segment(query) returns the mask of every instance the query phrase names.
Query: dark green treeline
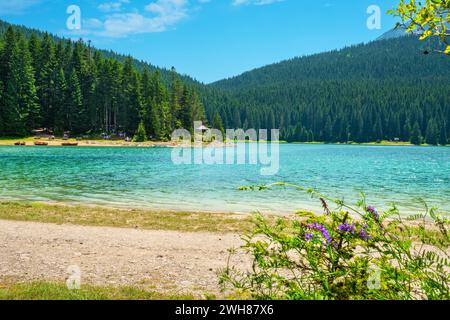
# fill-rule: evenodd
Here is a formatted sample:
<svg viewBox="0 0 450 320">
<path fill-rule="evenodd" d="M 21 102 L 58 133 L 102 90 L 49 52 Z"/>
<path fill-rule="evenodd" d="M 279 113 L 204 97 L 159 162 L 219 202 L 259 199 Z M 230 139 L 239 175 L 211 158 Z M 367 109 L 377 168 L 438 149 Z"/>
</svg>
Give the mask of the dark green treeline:
<svg viewBox="0 0 450 320">
<path fill-rule="evenodd" d="M 400 38 L 373 42 L 315 55 L 293 59 L 254 70 L 233 78 L 220 81 L 211 85 L 203 96 L 209 117 L 218 110 L 226 127 L 263 128 L 281 128 L 281 138 L 288 141 L 363 142 L 373 142 L 379 140 L 395 140 L 410 141 L 417 144 L 424 142 L 431 144 L 448 144 L 450 136 L 450 56 L 434 53 L 423 55 L 424 49 L 429 51 L 437 45 L 430 41 L 421 42 L 415 37 L 404 36 Z"/>
</svg>

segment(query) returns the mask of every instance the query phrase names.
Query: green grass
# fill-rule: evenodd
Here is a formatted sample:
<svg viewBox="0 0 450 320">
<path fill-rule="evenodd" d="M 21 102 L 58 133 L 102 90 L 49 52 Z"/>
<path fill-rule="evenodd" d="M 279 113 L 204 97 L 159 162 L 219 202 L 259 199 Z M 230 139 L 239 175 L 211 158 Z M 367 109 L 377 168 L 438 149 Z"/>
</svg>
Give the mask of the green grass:
<svg viewBox="0 0 450 320">
<path fill-rule="evenodd" d="M 105 287 L 86 285 L 82 285 L 80 290 L 69 290 L 65 284 L 42 282 L 33 282 L 29 283 L 16 283 L 4 284 L 0 283 L 0 300 L 191 300 L 195 299 L 193 295 L 187 294 L 164 294 L 156 292 L 144 290 L 132 287 Z"/>
<path fill-rule="evenodd" d="M 354 142 L 341 143 L 337 142 L 328 142 L 330 143 L 324 142 L 292 142 L 292 144 L 318 145 L 323 145 L 327 144 L 332 145 L 348 145 L 369 146 L 416 146 L 429 147 L 433 147 L 433 145 L 425 144 L 426 143 L 419 145 L 415 145 L 409 142 L 399 141 L 399 142 L 384 140 L 383 141 L 373 142 L 366 142 L 362 143 Z"/>
<path fill-rule="evenodd" d="M 37 222 L 59 224 L 69 224 L 87 226 L 97 226 L 129 228 L 148 230 L 162 230 L 190 232 L 234 233 L 243 234 L 252 230 L 254 226 L 252 216 L 228 213 L 183 212 L 134 209 L 117 209 L 101 207 L 75 206 L 56 204 L 49 204 L 37 202 L 0 202 L 0 219 L 7 220 Z M 442 235 L 437 228 L 429 228 L 425 234 L 421 233 L 419 227 L 411 225 L 407 233 L 405 229 L 393 231 L 400 236 L 409 238 L 414 241 L 424 240 L 428 244 L 436 245 L 440 247 L 448 247 L 450 242 L 449 238 Z M 268 216 L 267 219 L 274 221 L 281 217 Z M 290 219 L 295 217 L 291 215 L 282 219 Z"/>
<path fill-rule="evenodd" d="M 252 221 L 251 216 L 247 215 L 212 213 L 190 212 L 183 212 L 131 209 L 116 209 L 100 207 L 72 206 L 52 204 L 21 202 L 2 202 L 0 205 L 0 219 L 9 220 L 38 222 L 60 224 L 70 224 L 92 226 L 101 226 L 131 228 L 154 230 L 166 230 L 190 232 L 243 233 L 252 229 Z"/>
<path fill-rule="evenodd" d="M 318 141 L 312 142 L 293 142 L 293 144 L 297 144 L 318 145 L 328 144 L 335 145 L 352 145 L 373 146 L 412 146 L 414 145 L 409 142 L 398 142 L 383 140 L 384 141 L 374 142 L 368 142 L 364 143 L 352 142 L 343 143 L 337 142 L 332 143 L 331 141 L 330 143 L 324 142 L 316 142 Z M 427 145 L 423 145 L 421 146 L 425 146 Z"/>
<path fill-rule="evenodd" d="M 417 226 L 410 226 L 407 231 L 403 229 L 401 230 L 394 230 L 393 233 L 397 235 L 403 239 L 410 239 L 412 242 L 421 243 L 434 246 L 442 249 L 446 249 L 450 247 L 450 237 L 447 231 L 447 235 L 443 234 L 436 226 L 434 226 L 425 230 L 421 230 L 421 228 Z"/>
<path fill-rule="evenodd" d="M 19 141 L 30 142 L 34 142 L 35 140 L 34 138 L 30 137 L 18 138 L 14 138 L 8 137 L 6 138 L 0 138 L 0 143 L 1 145 L 5 144 L 9 145 L 10 144 L 14 144 L 14 143 Z"/>
</svg>

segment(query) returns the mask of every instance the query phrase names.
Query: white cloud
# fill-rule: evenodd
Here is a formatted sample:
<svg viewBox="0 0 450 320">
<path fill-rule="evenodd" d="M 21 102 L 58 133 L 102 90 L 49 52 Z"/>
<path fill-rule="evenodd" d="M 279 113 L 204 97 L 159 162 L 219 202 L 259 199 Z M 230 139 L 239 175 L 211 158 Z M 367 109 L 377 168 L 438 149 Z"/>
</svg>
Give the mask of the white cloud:
<svg viewBox="0 0 450 320">
<path fill-rule="evenodd" d="M 88 19 L 84 19 L 82 25 L 86 28 L 91 29 L 95 29 L 102 28 L 103 26 L 103 22 L 98 19 L 92 18 Z"/>
<path fill-rule="evenodd" d="M 91 35 L 107 37 L 124 37 L 135 34 L 162 32 L 175 25 L 189 16 L 189 5 L 188 0 L 156 0 L 147 4 L 142 12 L 136 9 L 125 13 L 122 4 L 130 2 L 127 0 L 117 0 L 119 1 L 105 3 L 99 6 L 99 10 L 109 13 L 101 19 L 91 19 L 85 20 L 82 26 L 82 30 L 78 31 L 77 34 L 82 35 Z"/>
<path fill-rule="evenodd" d="M 188 3 L 187 0 L 158 0 L 152 3 L 151 3 L 145 7 L 146 11 L 150 12 L 156 15 L 155 20 L 158 20 L 159 23 L 163 25 L 170 25 L 179 21 L 187 17 L 188 13 L 187 7 Z"/>
<path fill-rule="evenodd" d="M 120 38 L 138 34 L 162 32 L 166 31 L 174 27 L 180 22 L 188 18 L 190 14 L 196 11 L 203 5 L 211 2 L 211 0 L 154 0 L 148 3 L 144 7 L 138 8 L 130 8 L 124 4 L 132 4 L 131 0 L 115 0 L 103 3 L 98 6 L 98 10 L 105 13 L 101 18 L 92 18 L 83 20 L 82 29 L 68 33 L 73 36 L 94 36 Z M 285 0 L 234 0 L 234 5 L 249 4 L 262 5 Z"/>
<path fill-rule="evenodd" d="M 250 5 L 259 5 L 259 6 L 263 5 L 267 5 L 275 3 L 285 1 L 283 0 L 233 0 L 232 4 L 233 6 Z"/>
<path fill-rule="evenodd" d="M 116 12 L 121 11 L 123 3 L 124 4 L 128 4 L 129 2 L 129 0 L 119 0 L 115 2 L 108 2 L 100 4 L 98 7 L 99 10 L 105 12 Z"/>
<path fill-rule="evenodd" d="M 17 14 L 21 13 L 26 9 L 43 1 L 41 0 L 16 0 L 10 1 L 12 0 L 0 0 L 0 14 Z"/>
</svg>

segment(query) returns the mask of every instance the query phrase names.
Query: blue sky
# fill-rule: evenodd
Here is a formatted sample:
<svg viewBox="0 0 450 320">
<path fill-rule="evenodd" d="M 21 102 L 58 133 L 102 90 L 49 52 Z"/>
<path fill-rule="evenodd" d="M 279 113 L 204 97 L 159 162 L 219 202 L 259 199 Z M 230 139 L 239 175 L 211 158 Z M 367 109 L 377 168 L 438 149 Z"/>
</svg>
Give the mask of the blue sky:
<svg viewBox="0 0 450 320">
<path fill-rule="evenodd" d="M 0 18 L 10 22 L 49 31 L 65 37 L 91 39 L 96 47 L 131 55 L 161 67 L 175 66 L 180 73 L 187 74 L 206 83 L 239 74 L 257 67 L 298 56 L 334 49 L 375 39 L 394 25 L 394 19 L 384 13 L 393 6 L 386 1 L 366 0 L 77 0 L 0 0 Z M 69 30 L 65 24 L 70 15 L 65 12 L 70 5 L 77 5 L 81 11 L 81 30 Z M 372 29 L 367 28 L 368 6 L 376 4 L 381 10 L 381 29 Z"/>
</svg>

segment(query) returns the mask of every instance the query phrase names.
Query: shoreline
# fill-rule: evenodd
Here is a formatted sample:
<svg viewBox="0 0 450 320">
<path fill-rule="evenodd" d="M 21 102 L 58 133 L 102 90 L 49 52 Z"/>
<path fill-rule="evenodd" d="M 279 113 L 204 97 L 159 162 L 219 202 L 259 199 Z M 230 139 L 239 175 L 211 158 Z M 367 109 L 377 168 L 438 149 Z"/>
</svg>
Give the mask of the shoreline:
<svg viewBox="0 0 450 320">
<path fill-rule="evenodd" d="M 289 213 L 265 212 L 238 212 L 172 209 L 142 208 L 129 208 L 97 205 L 66 203 L 60 202 L 26 201 L 11 200 L 11 201 L 0 200 L 0 221 L 15 221 L 45 223 L 64 225 L 96 226 L 138 229 L 145 230 L 160 230 L 193 232 L 232 233 L 249 231 L 255 214 L 260 214 L 271 221 L 279 219 L 295 219 L 299 217 L 296 213 L 311 213 L 319 216 L 325 214 L 321 211 L 305 209 Z M 401 215 L 402 220 L 408 224 L 415 225 L 414 220 L 408 220 L 408 215 Z M 356 219 L 360 218 L 355 214 Z"/>
<path fill-rule="evenodd" d="M 256 207 L 241 206 L 237 208 L 225 208 L 218 209 L 215 205 L 208 208 L 197 206 L 184 205 L 179 203 L 163 204 L 131 204 L 123 202 L 97 202 L 70 200 L 72 201 L 45 199 L 47 200 L 40 200 L 24 197 L 0 197 L 0 207 L 4 204 L 18 204 L 31 205 L 54 206 L 60 206 L 70 208 L 79 208 L 109 210 L 153 212 L 178 213 L 180 212 L 196 214 L 205 214 L 209 215 L 213 214 L 225 215 L 250 216 L 255 213 L 260 213 L 264 215 L 279 217 L 285 217 L 290 216 L 298 212 L 309 212 L 320 215 L 323 214 L 323 207 L 318 199 L 302 202 L 294 207 L 260 208 Z M 396 202 L 401 217 L 406 217 L 415 215 L 419 212 L 423 211 L 423 207 L 417 206 L 417 208 L 411 206 L 405 207 Z M 450 211 L 438 208 L 437 212 L 445 217 L 450 217 Z M 381 212 L 391 208 L 387 205 L 376 206 Z M 331 209 L 335 209 L 336 205 L 333 203 L 328 203 Z M 395 201 L 387 202 L 388 203 L 395 203 Z"/>
<path fill-rule="evenodd" d="M 216 209 L 198 208 L 187 206 L 183 206 L 179 204 L 167 205 L 150 205 L 146 206 L 134 205 L 127 205 L 119 203 L 102 203 L 86 202 L 68 201 L 46 200 L 37 200 L 22 198 L 4 198 L 0 197 L 0 206 L 7 204 L 31 206 L 35 205 L 40 206 L 52 206 L 70 208 L 80 208 L 96 210 L 115 210 L 129 212 L 164 213 L 172 214 L 183 213 L 211 215 L 223 215 L 245 217 L 250 217 L 254 214 L 259 213 L 266 216 L 281 217 L 288 217 L 293 215 L 297 212 L 310 212 L 319 215 L 323 214 L 323 208 L 316 200 L 313 205 L 307 203 L 292 209 L 285 208 L 275 209 L 247 209 L 243 208 L 234 210 L 230 209 Z M 423 208 L 403 208 L 397 205 L 401 217 L 405 218 L 416 215 L 419 212 L 423 211 Z M 442 210 L 437 209 L 438 214 L 450 218 L 450 211 Z M 377 208 L 381 211 L 389 209 L 389 205 L 385 207 L 381 206 Z M 335 209 L 335 204 L 329 203 L 330 208 Z"/>
<path fill-rule="evenodd" d="M 104 140 L 106 141 L 98 140 L 83 140 L 79 141 L 72 139 L 67 140 L 59 139 L 41 139 L 27 138 L 25 139 L 8 139 L 0 140 L 0 146 L 15 146 L 15 142 L 25 142 L 26 145 L 16 147 L 34 147 L 34 141 L 42 141 L 48 143 L 47 147 L 61 147 L 66 148 L 89 147 L 130 147 L 153 148 L 160 147 L 169 148 L 173 148 L 181 145 L 173 142 L 155 142 L 151 141 L 143 142 L 129 142 L 117 140 L 117 141 Z M 77 146 L 63 146 L 62 143 L 77 143 Z"/>
<path fill-rule="evenodd" d="M 94 205 L 72 204 L 60 202 L 53 203 L 43 202 L 13 201 L 0 201 L 0 220 L 61 224 L 66 224 L 86 226 L 94 226 L 128 228 L 146 230 L 163 230 L 193 232 L 208 232 L 231 233 L 248 231 L 252 220 L 252 214 L 240 213 L 211 212 L 184 210 L 165 210 L 138 208 L 118 208 Z M 273 219 L 286 216 L 265 214 Z"/>
<path fill-rule="evenodd" d="M 27 144 L 23 146 L 34 146 L 34 141 L 42 141 L 48 143 L 48 147 L 62 147 L 66 148 L 87 147 L 123 147 L 146 148 L 157 148 L 155 147 L 169 148 L 182 147 L 183 144 L 170 141 L 157 141 L 135 142 L 129 142 L 122 140 L 97 140 L 93 139 L 81 140 L 77 140 L 73 139 L 65 140 L 59 138 L 55 139 L 41 138 L 43 139 L 37 139 L 33 137 L 29 137 L 25 138 L 0 138 L 0 146 L 15 146 L 15 142 L 24 142 Z M 352 142 L 350 143 L 338 143 L 316 142 L 294 142 L 278 141 L 277 144 L 298 145 L 314 145 L 359 146 L 373 146 L 406 147 L 450 147 L 449 145 L 445 146 L 434 146 L 425 144 L 419 145 L 414 145 L 408 142 L 396 142 L 390 141 L 359 143 Z M 216 147 L 223 147 L 230 146 L 229 143 L 214 142 L 212 143 L 204 143 L 203 146 Z M 78 146 L 62 146 L 62 143 L 78 143 Z M 236 143 L 259 143 L 256 141 L 239 141 Z"/>
<path fill-rule="evenodd" d="M 183 142 L 163 141 L 128 142 L 123 140 L 105 140 L 85 139 L 81 140 L 71 139 L 66 140 L 59 138 L 53 139 L 28 137 L 26 138 L 0 138 L 0 146 L 30 147 L 59 147 L 66 148 L 89 147 L 121 147 L 144 148 L 171 148 L 182 147 L 184 146 Z M 214 141 L 209 143 L 204 142 L 201 146 L 218 147 L 225 147 L 230 146 L 230 144 L 221 142 Z M 48 144 L 44 146 L 36 146 L 34 142 L 44 142 Z M 75 143 L 78 145 L 68 146 L 64 146 L 63 143 Z M 19 142 L 22 142 L 26 144 L 24 145 L 17 146 L 14 144 Z M 197 147 L 194 143 L 191 147 Z"/>
</svg>

